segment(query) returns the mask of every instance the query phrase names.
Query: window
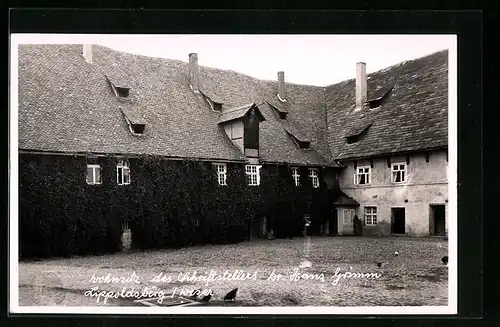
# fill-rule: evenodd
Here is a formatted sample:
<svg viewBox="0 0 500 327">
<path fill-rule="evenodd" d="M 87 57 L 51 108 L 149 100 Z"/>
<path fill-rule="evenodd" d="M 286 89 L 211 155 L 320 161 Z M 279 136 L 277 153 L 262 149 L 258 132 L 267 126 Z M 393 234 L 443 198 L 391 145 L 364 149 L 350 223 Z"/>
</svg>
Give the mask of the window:
<svg viewBox="0 0 500 327">
<path fill-rule="evenodd" d="M 86 180 L 88 185 L 95 185 L 100 184 L 102 183 L 101 176 L 101 169 L 100 165 L 96 165 L 91 164 L 87 165 L 87 178 Z"/>
<path fill-rule="evenodd" d="M 393 163 L 392 166 L 392 182 L 395 183 L 402 183 L 406 181 L 406 164 L 404 163 Z"/>
<path fill-rule="evenodd" d="M 295 185 L 296 186 L 300 186 L 300 175 L 299 168 L 297 167 L 293 167 L 292 170 L 292 175 Z"/>
<path fill-rule="evenodd" d="M 132 124 L 134 123 L 130 124 L 131 129 L 134 134 L 144 134 L 145 126 L 145 124 Z"/>
<path fill-rule="evenodd" d="M 222 103 L 214 102 L 213 105 L 213 110 L 217 111 L 222 112 Z"/>
<path fill-rule="evenodd" d="M 246 165 L 246 171 L 247 181 L 248 185 L 252 186 L 256 186 L 260 185 L 260 170 L 261 166 L 255 165 Z"/>
<path fill-rule="evenodd" d="M 342 210 L 343 220 L 343 224 L 346 225 L 352 225 L 353 223 L 352 210 L 350 209 L 344 209 Z"/>
<path fill-rule="evenodd" d="M 355 179 L 354 183 L 357 185 L 366 185 L 370 184 L 370 167 L 368 166 L 364 166 L 366 167 L 357 167 L 356 170 Z"/>
<path fill-rule="evenodd" d="M 129 95 L 129 90 L 128 88 L 120 87 L 115 87 L 117 97 L 128 97 Z"/>
<path fill-rule="evenodd" d="M 299 148 L 302 149 L 309 149 L 310 147 L 310 142 L 308 141 L 299 141 L 298 144 L 299 144 Z"/>
<path fill-rule="evenodd" d="M 218 164 L 214 164 L 217 174 L 218 184 L 223 186 L 227 185 L 227 169 L 226 164 L 220 163 L 216 163 Z"/>
<path fill-rule="evenodd" d="M 117 184 L 120 185 L 129 185 L 130 183 L 130 169 L 127 161 L 120 161 L 117 165 Z"/>
<path fill-rule="evenodd" d="M 355 143 L 359 141 L 360 135 L 355 135 L 357 136 L 352 136 L 346 137 L 347 144 L 351 144 Z"/>
<path fill-rule="evenodd" d="M 269 104 L 271 108 L 272 108 L 276 115 L 279 119 L 286 119 L 287 113 L 286 111 L 281 110 L 270 104 Z"/>
<path fill-rule="evenodd" d="M 369 226 L 373 226 L 377 224 L 377 208 L 375 207 L 365 207 L 364 210 L 365 225 Z"/>
<path fill-rule="evenodd" d="M 305 227 L 309 227 L 311 224 L 311 216 L 309 214 L 305 214 L 304 217 L 304 219 Z"/>
<path fill-rule="evenodd" d="M 310 168 L 309 171 L 309 178 L 311 179 L 312 185 L 314 188 L 318 188 L 319 186 L 319 180 L 318 169 L 314 168 Z"/>
<path fill-rule="evenodd" d="M 124 219 L 122 222 L 122 230 L 126 231 L 130 229 L 129 227 L 129 223 L 128 219 Z"/>
</svg>

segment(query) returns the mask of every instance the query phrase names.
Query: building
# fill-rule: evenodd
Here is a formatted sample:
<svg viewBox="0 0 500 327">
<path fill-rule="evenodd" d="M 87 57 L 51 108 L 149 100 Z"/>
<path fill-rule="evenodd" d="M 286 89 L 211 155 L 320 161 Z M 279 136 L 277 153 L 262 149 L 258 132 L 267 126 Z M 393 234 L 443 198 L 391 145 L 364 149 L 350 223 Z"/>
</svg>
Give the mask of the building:
<svg viewBox="0 0 500 327">
<path fill-rule="evenodd" d="M 355 213 L 364 220 L 364 234 L 405 234 L 418 236 L 447 235 L 448 185 L 447 181 L 448 151 L 448 51 L 444 51 L 396 65 L 367 76 L 365 63 L 357 63 L 355 79 L 327 87 L 326 94 L 328 141 L 332 156 L 345 167 L 340 171 L 340 187 L 347 194 L 361 204 L 356 209 L 339 211 L 342 232 L 352 233 L 351 218 Z"/>
<path fill-rule="evenodd" d="M 354 213 L 362 219 L 364 234 L 445 235 L 447 187 L 447 50 L 400 64 L 366 76 L 366 66 L 359 62 L 355 79 L 325 87 L 285 83 L 284 72 L 278 72 L 278 81 L 263 81 L 235 72 L 199 66 L 197 54 L 189 54 L 188 63 L 129 54 L 94 45 L 24 45 L 19 47 L 19 121 L 21 252 L 31 255 L 103 252 L 120 249 L 123 232 L 131 231 L 138 247 L 178 246 L 232 239 L 238 241 L 254 237 L 288 237 L 300 235 L 306 224 L 309 233 L 326 235 L 352 234 Z"/>
</svg>

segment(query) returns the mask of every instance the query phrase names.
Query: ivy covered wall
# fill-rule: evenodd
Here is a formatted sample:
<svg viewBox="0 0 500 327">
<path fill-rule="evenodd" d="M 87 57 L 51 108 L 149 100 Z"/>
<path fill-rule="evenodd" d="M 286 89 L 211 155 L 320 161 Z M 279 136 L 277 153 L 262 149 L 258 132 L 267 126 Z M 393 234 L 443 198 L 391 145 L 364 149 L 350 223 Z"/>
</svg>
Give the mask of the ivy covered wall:
<svg viewBox="0 0 500 327">
<path fill-rule="evenodd" d="M 258 220 L 265 216 L 268 230 L 272 229 L 277 238 L 301 236 L 304 226 L 303 215 L 308 212 L 312 217 L 311 232 L 316 234 L 334 209 L 331 205 L 336 188 L 328 188 L 322 180 L 319 188 L 313 189 L 305 166 L 301 171 L 301 187 L 295 187 L 289 168 L 285 165 L 264 165 L 261 171 L 261 186 L 247 186 L 243 164 L 227 163 L 227 186 L 218 185 L 215 170 L 210 162 L 168 160 L 163 158 L 148 156 L 126 158 L 118 158 L 111 156 L 91 158 L 83 156 L 21 154 L 19 162 L 19 242 L 21 258 L 109 253 L 121 250 L 122 222 L 127 221 L 132 234 L 132 247 L 137 249 L 182 247 L 196 244 L 219 243 L 234 243 L 249 239 L 251 233 Z M 116 165 L 119 159 L 129 160 L 131 175 L 131 185 L 116 185 Z M 102 185 L 88 185 L 86 181 L 86 163 L 99 163 L 102 168 Z"/>
</svg>

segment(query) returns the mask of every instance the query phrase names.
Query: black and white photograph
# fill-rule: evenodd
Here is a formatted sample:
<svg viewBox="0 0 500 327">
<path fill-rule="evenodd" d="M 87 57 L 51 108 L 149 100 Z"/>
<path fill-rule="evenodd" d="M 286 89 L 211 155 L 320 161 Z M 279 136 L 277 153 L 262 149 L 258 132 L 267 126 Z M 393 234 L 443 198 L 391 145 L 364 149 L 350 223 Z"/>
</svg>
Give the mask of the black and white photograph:
<svg viewBox="0 0 500 327">
<path fill-rule="evenodd" d="M 10 146 L 11 159 L 9 236 L 10 258 L 10 306 L 13 313 L 224 314 L 453 314 L 457 312 L 457 62 L 456 35 L 344 35 L 170 34 L 160 35 L 90 34 L 15 34 L 11 35 Z"/>
</svg>

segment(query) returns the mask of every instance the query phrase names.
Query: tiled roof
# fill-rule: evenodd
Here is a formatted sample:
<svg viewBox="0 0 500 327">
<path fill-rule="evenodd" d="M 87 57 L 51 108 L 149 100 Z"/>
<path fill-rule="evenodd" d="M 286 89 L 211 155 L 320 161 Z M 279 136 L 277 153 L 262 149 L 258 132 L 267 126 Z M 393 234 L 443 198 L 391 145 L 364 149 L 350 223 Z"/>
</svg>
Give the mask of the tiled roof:
<svg viewBox="0 0 500 327">
<path fill-rule="evenodd" d="M 442 51 L 417 59 L 405 62 L 368 75 L 367 85 L 368 89 L 368 99 L 373 99 L 381 96 L 390 91 L 381 106 L 375 109 L 363 109 L 355 112 L 355 79 L 349 80 L 326 87 L 326 99 L 328 135 L 328 142 L 333 159 L 339 159 L 360 158 L 388 154 L 447 147 L 448 140 L 448 51 Z M 345 137 L 354 132 L 365 129 L 371 123 L 369 127 L 358 142 L 348 144 Z"/>
<path fill-rule="evenodd" d="M 130 108 L 120 107 L 120 108 L 122 112 L 129 121 L 133 124 L 146 124 L 146 122 L 139 113 L 135 111 L 136 110 Z"/>
<path fill-rule="evenodd" d="M 293 124 L 286 120 L 281 120 L 280 122 L 285 130 L 299 141 L 302 142 L 310 142 L 310 138 L 304 130 L 303 128 L 299 128 Z"/>
<path fill-rule="evenodd" d="M 283 113 L 287 114 L 288 112 L 289 111 L 285 108 L 288 107 L 288 102 L 280 103 L 280 101 L 278 100 L 272 100 L 270 99 L 266 101 L 268 104 L 280 112 Z"/>
<path fill-rule="evenodd" d="M 221 113 L 212 110 L 203 95 L 223 104 L 222 112 L 250 103 L 264 103 L 258 108 L 266 120 L 260 124 L 260 153 L 262 161 L 310 165 L 333 165 L 326 141 L 326 116 L 324 102 L 324 88 L 287 83 L 288 120 L 292 123 L 298 122 L 311 137 L 311 149 L 298 149 L 265 101 L 277 101 L 277 82 L 259 80 L 239 73 L 200 66 L 200 88 L 203 94 L 193 92 L 190 87 L 188 64 L 180 61 L 147 57 L 124 53 L 99 46 L 93 46 L 93 63 L 89 64 L 82 58 L 82 45 L 21 45 L 19 49 L 19 148 L 25 150 L 65 152 L 137 154 L 146 154 L 180 158 L 246 160 L 243 155 L 226 135 L 222 127 L 218 125 Z M 146 132 L 139 138 L 130 132 L 122 113 L 146 123 Z M 116 97 L 109 83 L 115 86 L 129 88 L 131 94 L 125 99 Z"/>
<path fill-rule="evenodd" d="M 226 122 L 240 118 L 242 118 L 251 108 L 255 106 L 255 103 L 251 103 L 242 106 L 224 111 L 220 117 L 219 116 L 218 122 L 219 124 L 225 122 Z"/>
<path fill-rule="evenodd" d="M 333 203 L 334 205 L 339 206 L 354 207 L 358 207 L 359 205 L 359 203 L 355 200 L 352 198 L 351 198 L 344 194 L 342 194 L 336 198 Z"/>
<path fill-rule="evenodd" d="M 207 97 L 212 101 L 216 103 L 224 104 L 223 103 L 223 102 L 216 94 L 209 92 L 211 91 L 206 91 L 202 89 L 200 91 L 203 95 Z"/>
<path fill-rule="evenodd" d="M 345 137 L 350 137 L 357 136 L 363 133 L 364 132 L 372 125 L 373 121 L 364 119 L 366 120 L 361 121 L 350 129 L 345 135 Z"/>
<path fill-rule="evenodd" d="M 287 102 L 278 100 L 278 83 L 274 81 L 263 81 L 235 72 L 200 66 L 200 93 L 196 93 L 190 88 L 188 66 L 186 62 L 127 54 L 99 46 L 93 46 L 93 63 L 89 64 L 82 58 L 82 45 L 21 45 L 19 49 L 19 147 L 24 150 L 134 154 L 147 154 L 181 158 L 245 160 L 244 156 L 228 138 L 219 123 L 240 117 L 248 104 L 256 104 L 265 121 L 260 123 L 260 157 L 265 162 L 326 166 L 334 166 L 337 159 L 359 158 L 399 152 L 416 151 L 447 146 L 448 98 L 448 51 L 442 51 L 419 59 L 408 61 L 368 75 L 368 100 L 383 100 L 382 105 L 376 109 L 355 111 L 355 83 L 354 79 L 326 87 L 320 87 L 287 83 Z M 146 124 L 146 132 L 139 138 L 129 131 L 124 115 L 133 123 Z M 130 89 L 129 97 L 117 99 L 111 86 Z M 310 149 L 300 149 L 289 134 L 298 140 L 311 141 Z M 222 113 L 211 109 L 204 96 L 222 105 Z M 346 136 L 364 134 L 358 141 L 348 144 Z M 276 116 L 275 109 L 286 115 L 286 120 Z"/>
</svg>

